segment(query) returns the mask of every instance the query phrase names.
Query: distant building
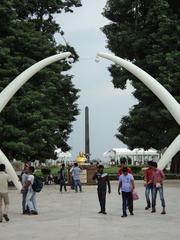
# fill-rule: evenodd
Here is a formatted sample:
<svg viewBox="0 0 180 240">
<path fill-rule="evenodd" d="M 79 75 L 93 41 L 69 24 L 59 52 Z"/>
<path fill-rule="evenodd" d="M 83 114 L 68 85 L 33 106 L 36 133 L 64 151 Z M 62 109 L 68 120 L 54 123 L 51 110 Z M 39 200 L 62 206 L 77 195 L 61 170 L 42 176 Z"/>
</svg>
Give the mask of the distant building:
<svg viewBox="0 0 180 240">
<path fill-rule="evenodd" d="M 69 151 L 65 152 L 64 152 L 59 148 L 55 150 L 55 152 L 57 156 L 57 157 L 56 161 L 66 163 L 68 163 L 72 161 L 72 155 Z"/>
<path fill-rule="evenodd" d="M 106 163 L 110 163 L 120 164 L 120 160 L 125 157 L 127 159 L 127 163 L 133 165 L 140 165 L 145 164 L 149 161 L 151 160 L 158 161 L 160 156 L 159 155 L 158 151 L 154 149 L 145 150 L 142 148 L 136 148 L 132 150 L 130 150 L 126 148 L 113 148 L 108 151 L 107 151 L 103 154 L 104 162 Z"/>
</svg>

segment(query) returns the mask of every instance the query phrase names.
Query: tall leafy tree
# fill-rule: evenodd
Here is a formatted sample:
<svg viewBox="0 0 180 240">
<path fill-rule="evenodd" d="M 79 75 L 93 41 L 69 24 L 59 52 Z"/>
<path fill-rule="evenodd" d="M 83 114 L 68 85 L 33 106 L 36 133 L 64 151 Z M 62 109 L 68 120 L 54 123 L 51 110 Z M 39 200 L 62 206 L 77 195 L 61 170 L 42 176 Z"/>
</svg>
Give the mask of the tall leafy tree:
<svg viewBox="0 0 180 240">
<path fill-rule="evenodd" d="M 179 64 L 180 58 L 180 43 L 179 39 L 180 31 L 180 2 L 173 0 L 108 0 L 104 10 L 103 15 L 112 22 L 104 27 L 102 31 L 106 34 L 108 41 L 107 47 L 116 55 L 134 62 L 137 65 L 151 75 L 157 80 L 180 102 L 180 68 Z M 129 146 L 129 148 L 142 147 L 146 149 L 152 147 L 160 150 L 169 145 L 179 132 L 179 126 L 164 106 L 152 92 L 138 80 L 125 70 L 120 68 L 113 64 L 109 69 L 113 80 L 114 87 L 118 88 L 125 89 L 127 81 L 130 80 L 134 88 L 133 95 L 139 102 L 131 108 L 128 116 L 124 116 L 121 120 L 116 137 Z"/>
<path fill-rule="evenodd" d="M 54 157 L 54 151 L 56 147 L 60 147 L 65 151 L 71 148 L 67 145 L 67 140 L 72 130 L 72 122 L 79 113 L 76 101 L 79 96 L 78 94 L 79 90 L 75 88 L 72 82 L 72 77 L 65 72 L 71 67 L 67 61 L 62 61 L 45 68 L 37 74 L 20 89 L 2 112 L 0 118 L 0 133 L 1 139 L 0 148 L 6 153 L 9 158 L 24 159 L 32 160 L 37 159 L 43 160 Z M 57 45 L 53 35 L 57 32 L 63 33 L 59 25 L 53 19 L 53 14 L 63 11 L 72 11 L 72 7 L 80 6 L 80 1 L 72 0 L 61 1 L 57 0 L 46 1 L 42 0 L 2 0 L 0 4 L 0 91 L 19 74 L 36 62 L 42 59 L 60 52 L 69 51 L 73 53 L 76 61 L 78 57 L 73 47 L 66 45 Z"/>
</svg>

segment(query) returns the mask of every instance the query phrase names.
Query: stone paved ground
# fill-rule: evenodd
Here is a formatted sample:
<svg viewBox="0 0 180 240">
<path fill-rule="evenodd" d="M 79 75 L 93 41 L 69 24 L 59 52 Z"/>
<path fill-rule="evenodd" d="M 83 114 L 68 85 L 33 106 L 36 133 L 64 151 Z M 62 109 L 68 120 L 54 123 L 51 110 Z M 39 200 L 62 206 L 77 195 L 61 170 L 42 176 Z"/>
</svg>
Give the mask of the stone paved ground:
<svg viewBox="0 0 180 240">
<path fill-rule="evenodd" d="M 161 209 L 158 197 L 157 206 L 157 212 L 153 214 L 149 211 L 144 210 L 145 204 L 143 183 L 140 181 L 136 181 L 136 186 L 141 198 L 134 203 L 134 216 L 129 216 L 126 218 L 121 218 L 121 197 L 117 193 L 117 182 L 112 182 L 112 194 L 107 196 L 107 209 L 108 215 L 104 216 L 97 213 L 99 209 L 96 192 L 96 186 L 84 186 L 83 193 L 75 193 L 72 191 L 60 194 L 58 185 L 45 186 L 42 192 L 38 194 L 37 198 L 40 214 L 37 216 L 27 216 L 21 214 L 21 196 L 17 190 L 10 190 L 10 197 L 11 205 L 9 213 L 10 219 L 9 223 L 4 222 L 0 224 L 0 240 L 31 240 L 29 239 L 37 240 L 61 240 L 96 240 L 114 240 L 118 239 L 149 240 L 153 239 L 164 240 L 180 240 L 180 181 L 166 181 L 165 186 L 165 199 L 167 203 L 167 215 L 160 215 Z"/>
</svg>

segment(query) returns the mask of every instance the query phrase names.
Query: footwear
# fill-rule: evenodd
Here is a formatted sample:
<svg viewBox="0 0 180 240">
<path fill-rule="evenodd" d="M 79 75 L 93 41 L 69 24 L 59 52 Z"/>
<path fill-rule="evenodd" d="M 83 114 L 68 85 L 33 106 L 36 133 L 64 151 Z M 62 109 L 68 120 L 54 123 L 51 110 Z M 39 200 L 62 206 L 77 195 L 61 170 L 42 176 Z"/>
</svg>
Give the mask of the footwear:
<svg viewBox="0 0 180 240">
<path fill-rule="evenodd" d="M 164 208 L 161 213 L 162 215 L 166 214 L 166 212 Z"/>
<path fill-rule="evenodd" d="M 128 216 L 124 214 L 121 216 L 123 218 Z"/>
<path fill-rule="evenodd" d="M 103 211 L 99 211 L 98 214 L 101 214 L 102 212 Z"/>
<path fill-rule="evenodd" d="M 107 213 L 104 211 L 102 211 L 102 214 L 106 215 Z"/>
<path fill-rule="evenodd" d="M 130 212 L 130 215 L 134 215 L 134 213 L 132 212 Z"/>
<path fill-rule="evenodd" d="M 151 213 L 155 213 L 156 211 L 156 209 L 154 207 L 151 212 Z"/>
<path fill-rule="evenodd" d="M 26 210 L 24 212 L 23 210 L 23 215 L 26 215 L 30 213 L 28 212 L 30 211 Z"/>
<path fill-rule="evenodd" d="M 9 220 L 9 218 L 7 214 L 3 214 L 3 216 L 7 223 Z"/>
<path fill-rule="evenodd" d="M 161 212 L 162 216 L 163 215 L 167 213 L 164 211 Z"/>
<path fill-rule="evenodd" d="M 32 211 L 31 210 L 29 214 L 32 215 L 38 215 L 38 212 L 33 210 Z"/>
<path fill-rule="evenodd" d="M 145 210 L 147 210 L 151 207 L 147 206 L 146 205 Z"/>
</svg>

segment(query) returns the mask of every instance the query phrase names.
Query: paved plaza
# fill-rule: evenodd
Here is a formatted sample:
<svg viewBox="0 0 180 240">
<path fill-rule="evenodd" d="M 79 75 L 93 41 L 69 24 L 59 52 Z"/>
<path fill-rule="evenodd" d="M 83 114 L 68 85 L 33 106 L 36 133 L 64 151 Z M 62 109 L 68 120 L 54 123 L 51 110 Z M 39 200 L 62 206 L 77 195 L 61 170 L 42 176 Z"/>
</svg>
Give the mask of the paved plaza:
<svg viewBox="0 0 180 240">
<path fill-rule="evenodd" d="M 96 186 L 84 186 L 82 193 L 74 193 L 71 189 L 66 193 L 59 193 L 59 186 L 55 185 L 45 186 L 42 192 L 37 195 L 39 211 L 39 215 L 21 215 L 21 194 L 15 190 L 9 190 L 11 204 L 9 213 L 10 219 L 9 223 L 4 222 L 0 224 L 0 240 L 31 240 L 61 240 L 104 240 L 129 239 L 138 240 L 145 239 L 149 240 L 153 239 L 164 240 L 180 240 L 180 181 L 170 180 L 165 182 L 165 198 L 167 205 L 167 215 L 160 215 L 161 209 L 158 195 L 157 202 L 157 212 L 153 213 L 144 210 L 145 204 L 143 181 L 135 181 L 136 187 L 140 195 L 140 199 L 134 202 L 134 216 L 129 216 L 126 218 L 121 218 L 122 211 L 121 208 L 121 197 L 117 193 L 118 182 L 111 182 L 112 188 L 112 193 L 107 195 L 107 215 L 97 214 L 99 207 L 96 191 Z"/>
</svg>

